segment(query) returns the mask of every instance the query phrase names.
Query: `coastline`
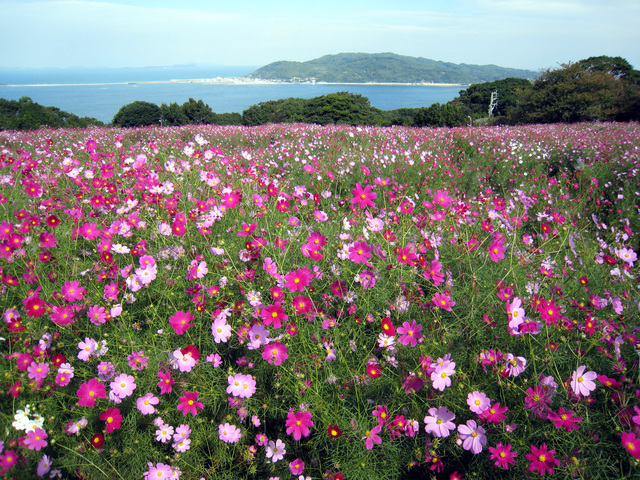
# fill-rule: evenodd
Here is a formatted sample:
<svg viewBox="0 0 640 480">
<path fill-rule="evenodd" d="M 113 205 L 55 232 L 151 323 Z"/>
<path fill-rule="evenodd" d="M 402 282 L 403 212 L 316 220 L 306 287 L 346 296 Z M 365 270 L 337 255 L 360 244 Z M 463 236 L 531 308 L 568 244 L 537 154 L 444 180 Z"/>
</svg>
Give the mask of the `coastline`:
<svg viewBox="0 0 640 480">
<path fill-rule="evenodd" d="M 466 87 L 466 84 L 446 83 L 411 83 L 377 82 L 355 83 L 345 82 L 293 82 L 277 80 L 255 79 L 240 77 L 218 77 L 214 78 L 192 79 L 175 79 L 164 81 L 117 82 L 76 83 L 72 84 L 0 84 L 0 87 L 65 87 L 88 86 L 132 85 L 131 86 L 151 84 L 191 83 L 207 85 L 294 85 L 298 84 L 303 85 L 342 85 L 365 86 L 369 85 L 374 86 L 407 86 L 430 87 Z"/>
</svg>

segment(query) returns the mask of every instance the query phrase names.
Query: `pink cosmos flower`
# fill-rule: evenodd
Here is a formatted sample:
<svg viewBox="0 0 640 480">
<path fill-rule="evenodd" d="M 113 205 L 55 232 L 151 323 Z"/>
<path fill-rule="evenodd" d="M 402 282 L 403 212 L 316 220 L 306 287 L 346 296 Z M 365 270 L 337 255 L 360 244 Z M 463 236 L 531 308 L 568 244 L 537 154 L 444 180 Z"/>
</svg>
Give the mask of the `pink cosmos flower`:
<svg viewBox="0 0 640 480">
<path fill-rule="evenodd" d="M 282 364 L 288 357 L 288 351 L 287 346 L 278 342 L 273 342 L 273 343 L 265 345 L 263 351 L 262 355 L 263 359 L 268 361 L 268 363 L 278 366 Z"/>
<path fill-rule="evenodd" d="M 453 204 L 453 198 L 451 198 L 445 190 L 437 190 L 434 194 L 434 205 L 438 205 L 443 208 L 447 208 Z"/>
<path fill-rule="evenodd" d="M 85 340 L 78 343 L 79 352 L 77 356 L 79 359 L 86 362 L 95 351 L 96 351 L 97 345 L 95 340 L 90 338 L 85 338 Z"/>
<path fill-rule="evenodd" d="M 354 242 L 352 246 L 349 249 L 349 259 L 358 264 L 366 264 L 371 257 L 371 249 L 366 242 Z"/>
<path fill-rule="evenodd" d="M 623 432 L 621 437 L 621 441 L 624 448 L 636 459 L 640 459 L 640 439 L 632 432 Z"/>
<path fill-rule="evenodd" d="M 99 419 L 105 421 L 106 425 L 106 432 L 111 433 L 115 430 L 120 428 L 123 418 L 118 408 L 109 408 L 104 412 L 100 415 Z"/>
<path fill-rule="evenodd" d="M 231 335 L 231 326 L 227 324 L 226 318 L 222 316 L 218 316 L 214 321 L 211 328 L 215 343 L 226 343 Z"/>
<path fill-rule="evenodd" d="M 174 432 L 173 426 L 162 423 L 162 424 L 158 425 L 158 430 L 156 430 L 156 441 L 163 442 L 161 443 L 166 443 L 171 440 Z"/>
<path fill-rule="evenodd" d="M 283 322 L 284 322 L 288 319 L 288 315 L 286 315 L 284 310 L 281 306 L 281 302 L 275 302 L 275 305 L 269 305 L 263 308 L 260 313 L 262 317 L 265 326 L 273 325 L 273 328 L 281 328 Z"/>
<path fill-rule="evenodd" d="M 397 329 L 399 335 L 398 341 L 403 345 L 409 345 L 412 347 L 416 346 L 421 337 L 420 330 L 422 329 L 422 325 L 416 323 L 415 319 L 412 319 L 410 323 L 406 321 Z"/>
<path fill-rule="evenodd" d="M 232 395 L 235 397 L 246 398 L 250 398 L 256 390 L 256 382 L 251 375 L 246 375 L 238 373 L 233 376 L 229 376 L 228 379 L 229 386 L 227 388 L 227 393 Z"/>
<path fill-rule="evenodd" d="M 110 387 L 113 393 L 119 397 L 120 399 L 124 399 L 132 394 L 136 387 L 135 380 L 133 376 L 129 375 L 123 373 L 114 378 L 114 380 L 110 383 Z"/>
<path fill-rule="evenodd" d="M 445 388 L 451 385 L 451 381 L 450 376 L 455 373 L 455 363 L 448 360 L 442 363 L 437 365 L 433 373 L 431 373 L 431 379 L 433 383 L 433 387 L 443 392 Z"/>
<path fill-rule="evenodd" d="M 532 453 L 525 455 L 525 459 L 532 461 L 528 467 L 531 472 L 537 471 L 542 476 L 546 474 L 546 473 L 553 474 L 554 470 L 553 466 L 559 465 L 560 461 L 552 457 L 556 453 L 554 449 L 548 450 L 545 442 L 539 448 L 532 445 L 530 447 Z"/>
<path fill-rule="evenodd" d="M 38 362 L 33 361 L 27 369 L 28 377 L 38 382 L 43 381 L 49 373 L 50 368 L 47 362 L 36 363 Z"/>
<path fill-rule="evenodd" d="M 180 402 L 177 407 L 178 410 L 182 412 L 185 417 L 190 412 L 193 416 L 197 416 L 197 408 L 203 409 L 205 405 L 197 400 L 199 393 L 186 391 L 185 394 L 179 397 Z"/>
<path fill-rule="evenodd" d="M 445 292 L 444 293 L 436 292 L 432 298 L 433 303 L 438 307 L 448 311 L 452 311 L 451 307 L 456 305 L 456 302 L 453 302 L 449 294 Z"/>
<path fill-rule="evenodd" d="M 357 182 L 355 187 L 352 191 L 353 197 L 349 202 L 353 205 L 357 205 L 361 208 L 371 207 L 375 207 L 374 201 L 377 197 L 376 193 L 372 191 L 372 185 L 367 185 L 363 188 L 361 184 Z"/>
<path fill-rule="evenodd" d="M 44 455 L 38 463 L 36 472 L 39 477 L 44 477 L 44 475 L 50 471 L 52 463 L 50 458 L 46 455 Z M 52 475 L 51 479 L 52 477 L 53 479 L 53 473 Z"/>
<path fill-rule="evenodd" d="M 302 267 L 295 271 L 292 271 L 284 276 L 285 282 L 284 287 L 289 289 L 292 292 L 300 291 L 300 292 L 304 291 L 305 287 L 309 285 L 312 279 L 312 275 L 310 269 L 307 267 Z"/>
<path fill-rule="evenodd" d="M 219 439 L 226 443 L 237 443 L 242 436 L 241 430 L 237 426 L 233 425 L 227 423 L 219 425 Z"/>
<path fill-rule="evenodd" d="M 83 299 L 86 292 L 85 288 L 81 286 L 79 281 L 74 280 L 72 281 L 67 281 L 61 289 L 61 293 L 66 302 L 72 302 L 79 301 Z"/>
<path fill-rule="evenodd" d="M 197 361 L 190 352 L 184 353 L 181 349 L 177 349 L 172 353 L 174 365 L 182 372 L 190 372 L 197 363 Z"/>
<path fill-rule="evenodd" d="M 453 422 L 455 418 L 455 414 L 443 406 L 437 408 L 433 407 L 428 410 L 429 415 L 424 418 L 425 426 L 425 431 L 437 437 L 448 437 L 451 431 L 457 428 Z"/>
<path fill-rule="evenodd" d="M 502 421 L 506 420 L 504 413 L 508 412 L 508 406 L 501 407 L 499 401 L 482 412 L 483 413 L 479 416 L 487 422 L 498 424 Z"/>
<path fill-rule="evenodd" d="M 24 444 L 31 450 L 35 450 L 38 451 L 45 447 L 48 443 L 46 440 L 48 437 L 47 433 L 41 428 L 36 427 L 35 429 L 27 432 L 27 436 L 24 440 Z"/>
<path fill-rule="evenodd" d="M 468 394 L 467 403 L 471 411 L 476 414 L 481 415 L 490 405 L 491 400 L 483 392 L 475 391 Z"/>
<path fill-rule="evenodd" d="M 131 368 L 135 370 L 142 370 L 146 367 L 149 357 L 145 356 L 143 351 L 134 352 L 127 357 L 128 363 Z"/>
<path fill-rule="evenodd" d="M 154 414 L 156 411 L 154 405 L 158 405 L 159 401 L 160 400 L 151 393 L 148 393 L 141 397 L 138 398 L 136 404 L 138 409 L 143 415 L 147 415 Z M 196 396 L 197 399 L 197 393 Z"/>
<path fill-rule="evenodd" d="M 291 462 L 290 461 L 289 467 L 292 474 L 293 475 L 300 475 L 304 471 L 305 465 L 305 463 L 299 458 L 295 460 Z"/>
<path fill-rule="evenodd" d="M 311 434 L 309 428 L 314 426 L 312 419 L 311 421 L 312 416 L 311 412 L 305 411 L 304 412 L 300 411 L 294 413 L 289 411 L 287 415 L 287 419 L 285 423 L 286 428 L 286 433 L 292 435 L 295 440 L 300 440 L 301 436 L 307 437 Z"/>
<path fill-rule="evenodd" d="M 433 260 L 430 264 L 429 268 L 423 272 L 423 277 L 427 279 L 431 279 L 434 285 L 434 286 L 438 286 L 444 282 L 444 275 L 441 270 L 443 265 L 437 260 Z"/>
<path fill-rule="evenodd" d="M 504 254 L 506 250 L 504 246 L 502 241 L 498 242 L 494 241 L 494 242 L 490 244 L 487 248 L 488 253 L 490 258 L 493 262 L 498 263 L 500 259 L 504 259 Z"/>
<path fill-rule="evenodd" d="M 488 447 L 490 454 L 490 459 L 495 461 L 494 466 L 503 468 L 504 470 L 508 469 L 509 465 L 515 465 L 515 459 L 518 455 L 516 451 L 512 452 L 511 449 L 511 444 L 503 445 L 502 442 L 498 442 L 496 447 Z"/>
<path fill-rule="evenodd" d="M 302 315 L 311 311 L 313 305 L 312 300 L 305 296 L 299 295 L 294 298 L 291 303 L 293 307 L 298 315 Z"/>
<path fill-rule="evenodd" d="M 237 234 L 238 236 L 245 237 L 253 233 L 257 226 L 257 222 L 251 223 L 253 224 L 248 224 L 243 222 L 242 225 L 242 230 L 240 230 Z"/>
<path fill-rule="evenodd" d="M 577 417 L 573 416 L 573 412 L 570 410 L 566 410 L 562 407 L 560 407 L 558 413 L 552 412 L 548 412 L 548 419 L 553 422 L 556 428 L 564 428 L 568 432 L 581 428 L 576 424 L 582 421 L 582 417 Z"/>
<path fill-rule="evenodd" d="M 271 463 L 275 463 L 283 458 L 286 453 L 286 447 L 284 443 L 279 439 L 275 440 L 277 442 L 269 441 L 266 447 L 266 457 L 271 459 Z"/>
<path fill-rule="evenodd" d="M 175 332 L 179 335 L 183 335 L 190 327 L 194 326 L 194 324 L 188 323 L 194 319 L 194 317 L 189 310 L 186 312 L 182 311 L 178 311 L 168 319 Z"/>
<path fill-rule="evenodd" d="M 597 377 L 597 373 L 593 371 L 585 372 L 586 366 L 579 366 L 576 372 L 575 370 L 572 376 L 571 386 L 575 395 L 589 396 L 591 392 L 596 389 L 596 385 L 594 381 Z"/>
<path fill-rule="evenodd" d="M 367 430 L 362 438 L 365 442 L 366 449 L 369 450 L 373 448 L 374 443 L 381 444 L 382 441 L 380 436 L 378 435 L 381 431 L 382 427 L 379 424 L 370 430 Z"/>
<path fill-rule="evenodd" d="M 172 391 L 172 385 L 176 382 L 171 376 L 171 371 L 159 371 L 158 376 L 160 379 L 157 385 L 160 389 L 160 395 L 171 393 Z"/>
<path fill-rule="evenodd" d="M 96 379 L 90 379 L 89 381 L 81 384 L 76 394 L 79 399 L 77 404 L 80 406 L 93 407 L 95 404 L 95 400 L 99 398 L 106 398 L 106 393 L 104 385 Z"/>
<path fill-rule="evenodd" d="M 94 305 L 88 309 L 87 315 L 91 323 L 95 325 L 101 325 L 107 321 L 107 314 L 105 308 L 98 305 Z"/>
<path fill-rule="evenodd" d="M 463 448 L 470 451 L 474 454 L 479 454 L 486 443 L 486 431 L 473 420 L 468 420 L 465 425 L 458 425 L 458 430 L 460 438 L 463 442 Z"/>
</svg>

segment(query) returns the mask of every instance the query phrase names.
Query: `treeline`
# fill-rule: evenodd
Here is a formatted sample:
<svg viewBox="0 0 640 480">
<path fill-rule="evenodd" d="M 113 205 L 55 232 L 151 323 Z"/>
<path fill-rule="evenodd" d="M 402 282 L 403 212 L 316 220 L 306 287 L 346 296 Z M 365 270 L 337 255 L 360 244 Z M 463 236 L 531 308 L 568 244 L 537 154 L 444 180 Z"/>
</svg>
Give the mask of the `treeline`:
<svg viewBox="0 0 640 480">
<path fill-rule="evenodd" d="M 420 127 L 451 127 L 480 122 L 495 124 L 570 123 L 585 121 L 640 121 L 640 73 L 621 57 L 599 56 L 544 71 L 534 82 L 525 79 L 511 78 L 472 85 L 461 91 L 458 97 L 445 104 L 437 103 L 429 107 L 407 108 L 385 111 L 371 106 L 367 97 L 347 92 L 339 92 L 308 99 L 292 98 L 263 102 L 252 106 L 240 113 L 216 113 L 201 100 L 190 99 L 181 105 L 176 103 L 157 105 L 149 102 L 137 101 L 123 106 L 113 118 L 112 125 L 120 127 L 148 126 L 152 125 L 173 126 L 195 124 L 240 125 L 253 126 L 270 123 L 306 123 L 387 126 L 396 125 Z M 52 127 L 85 127 L 89 125 L 103 125 L 97 120 L 85 117 L 81 118 L 52 107 L 43 107 L 24 97 L 18 101 L 0 100 L 0 129 L 34 129 L 44 125 Z M 489 116 L 489 107 L 493 91 L 497 93 L 497 105 Z"/>
<path fill-rule="evenodd" d="M 123 106 L 114 117 L 112 124 L 119 127 L 147 126 L 154 125 L 170 126 L 199 124 L 236 125 L 255 126 L 270 123 L 307 123 L 387 126 L 394 125 L 419 126 L 457 126 L 469 121 L 466 109 L 460 106 L 437 103 L 427 108 L 408 108 L 386 111 L 371 106 L 369 100 L 364 96 L 347 92 L 338 92 L 309 99 L 289 98 L 264 102 L 252 106 L 241 113 L 230 113 L 216 114 L 201 100 L 190 99 L 182 105 L 174 104 L 158 106 L 150 102 L 138 101 Z"/>
<path fill-rule="evenodd" d="M 0 130 L 28 130 L 37 129 L 43 126 L 53 127 L 76 128 L 85 128 L 91 125 L 101 126 L 105 124 L 94 118 L 86 117 L 79 117 L 74 114 L 63 111 L 55 107 L 46 107 L 34 102 L 28 97 L 23 97 L 18 100 L 12 100 L 0 99 Z"/>
</svg>

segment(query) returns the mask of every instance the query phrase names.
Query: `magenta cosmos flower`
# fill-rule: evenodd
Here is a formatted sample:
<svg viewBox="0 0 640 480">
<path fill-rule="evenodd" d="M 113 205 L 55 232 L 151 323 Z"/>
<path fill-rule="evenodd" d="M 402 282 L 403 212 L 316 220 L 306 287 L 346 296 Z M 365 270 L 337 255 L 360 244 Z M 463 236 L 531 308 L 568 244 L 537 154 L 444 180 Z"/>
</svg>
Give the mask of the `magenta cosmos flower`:
<svg viewBox="0 0 640 480">
<path fill-rule="evenodd" d="M 494 466 L 504 468 L 502 469 L 507 470 L 509 466 L 515 464 L 515 459 L 518 455 L 516 451 L 512 452 L 511 449 L 511 444 L 503 445 L 502 442 L 498 442 L 496 447 L 489 447 L 490 459 L 495 461 Z"/>
<path fill-rule="evenodd" d="M 355 187 L 352 191 L 353 197 L 350 201 L 351 205 L 356 205 L 361 208 L 371 207 L 375 207 L 374 201 L 377 197 L 376 193 L 372 191 L 372 185 L 367 185 L 363 188 L 361 184 L 358 182 Z"/>
<path fill-rule="evenodd" d="M 115 430 L 120 428 L 123 418 L 118 408 L 109 408 L 104 412 L 100 415 L 99 419 L 105 421 L 106 425 L 106 432 L 111 433 Z"/>
<path fill-rule="evenodd" d="M 429 415 L 424 418 L 425 426 L 425 431 L 437 437 L 448 437 L 451 431 L 457 427 L 453 422 L 455 418 L 455 414 L 449 411 L 446 407 L 443 406 L 438 408 L 433 407 L 428 410 Z"/>
<path fill-rule="evenodd" d="M 87 382 L 82 383 L 77 391 L 78 403 L 79 406 L 93 407 L 95 404 L 95 400 L 99 398 L 106 398 L 106 394 L 105 387 L 102 383 L 95 379 L 91 379 Z"/>
<path fill-rule="evenodd" d="M 262 355 L 263 359 L 268 361 L 268 363 L 278 366 L 284 362 L 288 357 L 288 351 L 287 346 L 278 342 L 273 342 L 273 343 L 265 345 L 263 351 Z"/>
<path fill-rule="evenodd" d="M 286 428 L 286 433 L 292 435 L 295 440 L 300 440 L 301 436 L 308 437 L 310 434 L 309 426 L 313 428 L 314 424 L 311 419 L 313 415 L 307 411 L 304 412 L 300 411 L 294 413 L 290 411 L 287 415 L 287 419 L 285 423 Z"/>
<path fill-rule="evenodd" d="M 634 433 L 623 432 L 621 438 L 622 444 L 625 449 L 636 459 L 640 459 L 640 438 L 636 437 Z"/>
<path fill-rule="evenodd" d="M 305 287 L 309 285 L 312 279 L 312 275 L 310 269 L 307 267 L 302 267 L 295 271 L 292 271 L 284 276 L 285 282 L 284 287 L 289 289 L 292 292 L 300 291 L 300 292 L 304 291 Z"/>
<path fill-rule="evenodd" d="M 283 322 L 284 322 L 288 319 L 288 315 L 286 315 L 284 310 L 281 306 L 281 302 L 275 302 L 275 305 L 269 305 L 263 308 L 260 312 L 265 326 L 273 325 L 273 328 L 281 328 Z"/>
<path fill-rule="evenodd" d="M 420 330 L 422 329 L 422 325 L 416 323 L 415 319 L 412 319 L 411 323 L 405 321 L 402 326 L 398 327 L 397 331 L 399 335 L 398 341 L 404 346 L 409 345 L 412 347 L 416 346 L 421 337 Z"/>
<path fill-rule="evenodd" d="M 531 446 L 530 448 L 532 453 L 525 455 L 526 459 L 531 461 L 528 469 L 533 472 L 537 471 L 542 476 L 546 474 L 546 473 L 553 474 L 554 470 L 553 466 L 559 465 L 560 461 L 552 457 L 556 453 L 554 449 L 548 450 L 545 442 L 539 447 Z"/>
<path fill-rule="evenodd" d="M 204 407 L 203 403 L 197 401 L 199 393 L 186 391 L 184 395 L 179 398 L 180 402 L 176 408 L 181 411 L 185 417 L 190 412 L 193 416 L 197 416 L 197 408 L 203 409 Z"/>
<path fill-rule="evenodd" d="M 179 335 L 182 335 L 191 327 L 195 325 L 191 323 L 188 323 L 194 319 L 194 317 L 190 311 L 185 312 L 183 311 L 177 311 L 176 314 L 170 317 L 169 321 L 175 332 Z"/>
</svg>

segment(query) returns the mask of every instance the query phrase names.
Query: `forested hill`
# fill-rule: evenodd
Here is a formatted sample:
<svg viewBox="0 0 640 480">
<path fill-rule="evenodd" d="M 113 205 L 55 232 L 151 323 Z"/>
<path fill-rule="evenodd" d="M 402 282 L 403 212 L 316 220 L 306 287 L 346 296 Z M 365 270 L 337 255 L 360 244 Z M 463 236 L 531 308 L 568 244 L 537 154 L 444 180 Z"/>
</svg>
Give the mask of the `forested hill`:
<svg viewBox="0 0 640 480">
<path fill-rule="evenodd" d="M 305 62 L 281 61 L 272 63 L 260 68 L 247 76 L 251 78 L 309 81 L 313 79 L 318 82 L 343 83 L 449 83 L 465 85 L 493 81 L 510 77 L 532 79 L 538 75 L 533 71 L 508 68 L 491 65 L 479 65 L 457 64 L 416 57 L 403 56 L 392 53 L 369 54 L 365 53 L 341 53 L 327 56 Z"/>
</svg>

